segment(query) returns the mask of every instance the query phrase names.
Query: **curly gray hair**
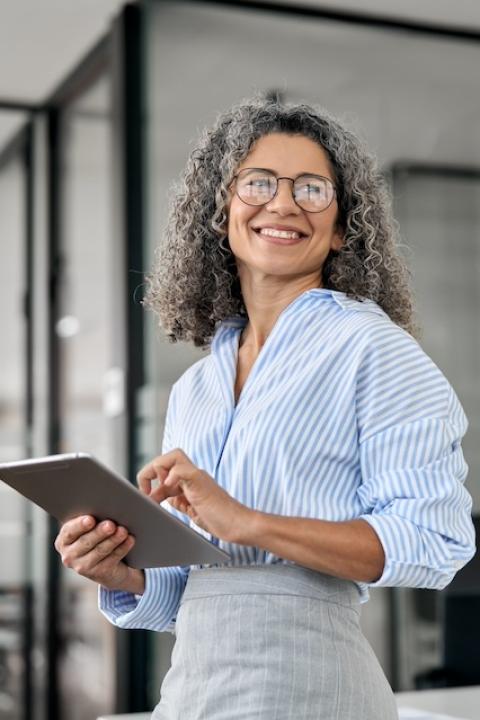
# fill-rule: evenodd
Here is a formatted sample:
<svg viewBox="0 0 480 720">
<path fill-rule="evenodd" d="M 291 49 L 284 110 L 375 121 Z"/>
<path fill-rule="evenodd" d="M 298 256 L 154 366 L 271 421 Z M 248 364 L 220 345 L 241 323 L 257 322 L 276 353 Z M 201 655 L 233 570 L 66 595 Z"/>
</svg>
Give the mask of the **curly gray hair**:
<svg viewBox="0 0 480 720">
<path fill-rule="evenodd" d="M 419 330 L 413 319 L 413 303 L 410 285 L 411 275 L 404 258 L 398 253 L 396 224 L 393 220 L 389 190 L 375 160 L 357 136 L 321 108 L 304 104 L 283 104 L 278 101 L 256 97 L 241 102 L 219 116 L 211 129 L 206 129 L 186 164 L 182 184 L 175 189 L 165 233 L 165 242 L 156 250 L 154 267 L 146 277 L 147 289 L 142 304 L 154 311 L 171 342 L 187 340 L 200 347 L 208 348 L 218 323 L 233 315 L 246 316 L 235 259 L 228 245 L 227 228 L 228 189 L 237 168 L 260 137 L 275 132 L 305 136 L 317 142 L 328 154 L 336 180 L 339 211 L 338 221 L 344 233 L 344 243 L 339 251 L 331 251 L 322 268 L 322 287 L 345 292 L 350 297 L 358 300 L 371 299 L 377 302 L 394 322 L 415 336 Z"/>
</svg>

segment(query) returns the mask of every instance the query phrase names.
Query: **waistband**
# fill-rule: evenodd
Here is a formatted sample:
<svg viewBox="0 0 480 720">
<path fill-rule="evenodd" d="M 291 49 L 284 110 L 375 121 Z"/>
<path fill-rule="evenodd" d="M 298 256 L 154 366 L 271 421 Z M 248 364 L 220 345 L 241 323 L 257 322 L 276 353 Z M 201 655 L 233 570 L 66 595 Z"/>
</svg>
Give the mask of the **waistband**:
<svg viewBox="0 0 480 720">
<path fill-rule="evenodd" d="M 283 595 L 293 595 L 355 607 L 360 605 L 360 593 L 356 583 L 331 576 L 291 563 L 276 563 L 272 564 L 225 566 L 217 566 L 205 568 L 191 568 L 183 595 L 182 601 L 221 595 L 256 594 Z"/>
</svg>

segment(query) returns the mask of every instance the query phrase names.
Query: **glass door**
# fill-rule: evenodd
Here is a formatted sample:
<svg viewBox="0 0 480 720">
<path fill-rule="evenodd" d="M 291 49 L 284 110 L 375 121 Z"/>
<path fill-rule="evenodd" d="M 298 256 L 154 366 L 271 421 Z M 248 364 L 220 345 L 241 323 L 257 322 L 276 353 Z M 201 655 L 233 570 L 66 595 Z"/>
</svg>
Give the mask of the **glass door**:
<svg viewBox="0 0 480 720">
<path fill-rule="evenodd" d="M 468 417 L 470 427 L 461 445 L 469 468 L 466 485 L 474 500 L 474 515 L 480 513 L 480 387 L 478 381 L 480 370 L 480 329 L 478 321 L 478 310 L 480 306 L 480 171 L 408 164 L 393 167 L 392 178 L 396 216 L 400 224 L 402 238 L 408 249 L 418 310 L 418 319 L 422 329 L 421 345 L 452 383 Z M 397 589 L 393 590 L 394 600 L 398 674 L 401 685 L 407 688 L 412 682 L 418 686 L 436 679 L 438 683 L 450 682 L 442 667 L 445 662 L 444 618 L 451 605 L 449 590 L 440 591 Z M 464 576 L 467 580 L 471 572 L 467 566 Z M 474 594 L 474 584 L 466 591 Z"/>
<path fill-rule="evenodd" d="M 478 321 L 478 311 L 480 307 L 480 171 L 425 166 L 419 167 L 413 165 L 394 167 L 393 182 L 396 216 L 399 222 L 403 240 L 409 249 L 420 324 L 423 329 L 421 345 L 446 375 L 455 389 L 469 419 L 469 428 L 462 445 L 469 467 L 468 487 L 474 498 L 474 510 L 480 512 L 480 387 L 478 380 L 480 369 L 480 329 Z"/>
</svg>

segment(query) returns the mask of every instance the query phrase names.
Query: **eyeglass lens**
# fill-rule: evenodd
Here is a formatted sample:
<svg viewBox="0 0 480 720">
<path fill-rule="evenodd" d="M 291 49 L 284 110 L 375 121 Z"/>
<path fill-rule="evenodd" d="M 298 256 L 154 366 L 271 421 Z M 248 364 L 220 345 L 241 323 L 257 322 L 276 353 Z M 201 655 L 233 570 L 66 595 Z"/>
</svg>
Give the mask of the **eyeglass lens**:
<svg viewBox="0 0 480 720">
<path fill-rule="evenodd" d="M 272 200 L 276 193 L 278 181 L 275 175 L 271 172 L 259 169 L 252 169 L 246 168 L 238 174 L 236 187 L 239 197 L 249 205 L 262 205 Z M 296 203 L 307 211 L 318 212 L 326 209 L 331 203 L 335 194 L 334 186 L 328 179 L 305 174 L 296 178 L 293 184 L 293 195 Z"/>
</svg>

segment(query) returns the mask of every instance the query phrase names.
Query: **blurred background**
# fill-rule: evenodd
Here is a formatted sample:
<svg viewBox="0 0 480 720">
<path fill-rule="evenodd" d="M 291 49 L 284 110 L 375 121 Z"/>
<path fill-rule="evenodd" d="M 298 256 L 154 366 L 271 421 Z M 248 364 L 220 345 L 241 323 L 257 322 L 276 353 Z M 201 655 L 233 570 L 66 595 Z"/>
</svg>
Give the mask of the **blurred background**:
<svg viewBox="0 0 480 720">
<path fill-rule="evenodd" d="M 257 91 L 286 100 L 321 104 L 356 130 L 376 153 L 393 190 L 396 216 L 413 271 L 424 347 L 456 389 L 471 423 L 463 447 L 470 470 L 467 486 L 480 510 L 480 103 L 480 5 L 468 1 L 359 0 L 331 2 L 207 2 L 146 0 L 128 4 L 119 0 L 0 0 L 0 462 L 60 452 L 87 451 L 133 480 L 138 469 L 160 451 L 166 402 L 172 382 L 203 353 L 184 344 L 170 345 L 141 305 L 143 274 L 149 268 L 165 222 L 170 188 L 181 170 L 200 130 L 231 104 Z M 116 630 L 97 612 L 97 587 L 62 567 L 52 544 L 57 532 L 56 523 L 0 483 L 0 720 L 90 720 L 103 713 L 145 710 L 155 705 L 174 641 L 172 634 Z M 476 557 L 444 592 L 376 588 L 363 612 L 363 628 L 395 690 L 480 683 L 480 575 Z"/>
</svg>

